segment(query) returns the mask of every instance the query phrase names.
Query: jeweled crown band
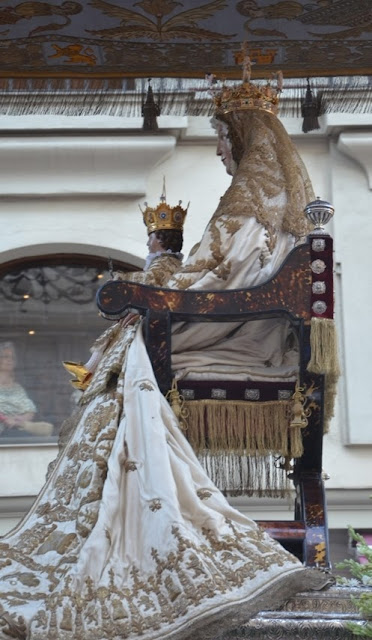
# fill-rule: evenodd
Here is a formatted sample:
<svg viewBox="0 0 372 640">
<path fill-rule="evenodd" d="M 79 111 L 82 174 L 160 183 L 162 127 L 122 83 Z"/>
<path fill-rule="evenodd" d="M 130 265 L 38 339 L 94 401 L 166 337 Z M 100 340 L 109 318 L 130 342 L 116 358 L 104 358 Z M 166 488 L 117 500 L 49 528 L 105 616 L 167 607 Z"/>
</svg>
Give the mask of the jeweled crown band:
<svg viewBox="0 0 372 640">
<path fill-rule="evenodd" d="M 270 85 L 266 85 L 261 87 L 257 86 L 250 82 L 244 82 L 243 84 L 233 87 L 224 87 L 221 92 L 214 96 L 214 100 L 216 107 L 216 115 L 219 113 L 228 113 L 241 110 L 255 110 L 253 109 L 263 110 L 277 115 L 278 111 L 279 99 L 277 90 Z"/>
<path fill-rule="evenodd" d="M 177 230 L 182 232 L 184 223 L 187 213 L 187 209 L 182 208 L 180 202 L 177 206 L 172 207 L 165 202 L 161 202 L 156 208 L 147 207 L 142 213 L 144 222 L 147 227 L 148 234 L 158 230 Z"/>
</svg>

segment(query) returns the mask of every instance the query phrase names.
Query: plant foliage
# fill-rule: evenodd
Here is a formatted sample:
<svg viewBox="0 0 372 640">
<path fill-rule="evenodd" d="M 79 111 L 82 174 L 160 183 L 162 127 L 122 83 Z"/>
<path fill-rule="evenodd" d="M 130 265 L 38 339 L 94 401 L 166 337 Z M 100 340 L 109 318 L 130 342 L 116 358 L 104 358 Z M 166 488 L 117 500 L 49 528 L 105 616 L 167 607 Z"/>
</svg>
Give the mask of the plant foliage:
<svg viewBox="0 0 372 640">
<path fill-rule="evenodd" d="M 358 553 L 366 558 L 366 563 L 362 564 L 352 559 L 347 559 L 335 566 L 340 569 L 349 569 L 352 579 L 344 578 L 338 578 L 338 583 L 350 586 L 360 586 L 371 587 L 371 591 L 364 593 L 359 597 L 351 597 L 364 621 L 360 624 L 351 622 L 346 624 L 346 628 L 357 636 L 372 638 L 372 623 L 368 621 L 372 619 L 372 548 L 368 546 L 366 540 L 351 527 L 349 527 L 349 533 L 351 537 L 356 543 Z"/>
</svg>

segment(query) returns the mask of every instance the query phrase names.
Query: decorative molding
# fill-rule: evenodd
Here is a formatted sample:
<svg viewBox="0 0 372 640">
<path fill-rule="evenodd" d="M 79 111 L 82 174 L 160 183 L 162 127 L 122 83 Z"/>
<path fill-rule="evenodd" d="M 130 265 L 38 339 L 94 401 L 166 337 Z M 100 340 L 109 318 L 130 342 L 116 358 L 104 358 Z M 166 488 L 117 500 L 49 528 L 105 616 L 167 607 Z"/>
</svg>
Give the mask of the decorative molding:
<svg viewBox="0 0 372 640">
<path fill-rule="evenodd" d="M 364 170 L 367 177 L 369 189 L 372 190 L 372 131 L 361 131 L 359 132 L 347 132 L 341 133 L 338 139 L 337 147 L 340 152 L 350 157 L 358 163 Z"/>
<path fill-rule="evenodd" d="M 142 135 L 138 131 L 136 136 L 126 135 L 98 135 L 92 131 L 92 135 L 29 135 L 5 136 L 0 139 L 0 196 L 14 198 L 23 198 L 35 196 L 105 196 L 121 196 L 132 198 L 145 196 L 147 183 L 151 170 L 173 154 L 176 144 L 176 137 L 169 135 Z"/>
</svg>

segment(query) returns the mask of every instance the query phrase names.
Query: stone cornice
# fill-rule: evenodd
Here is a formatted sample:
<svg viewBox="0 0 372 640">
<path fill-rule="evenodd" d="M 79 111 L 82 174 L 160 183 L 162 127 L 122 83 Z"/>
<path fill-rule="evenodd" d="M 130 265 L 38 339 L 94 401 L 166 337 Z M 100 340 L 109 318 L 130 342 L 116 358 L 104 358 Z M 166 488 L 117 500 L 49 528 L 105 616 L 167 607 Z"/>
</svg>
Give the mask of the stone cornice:
<svg viewBox="0 0 372 640">
<path fill-rule="evenodd" d="M 136 136 L 120 135 L 98 135 L 93 131 L 89 134 L 70 131 L 69 134 L 59 134 L 39 135 L 25 132 L 14 135 L 4 134 L 0 139 L 0 196 L 12 198 L 23 198 L 37 196 L 62 197 L 77 196 L 123 196 L 129 198 L 141 197 L 146 194 L 148 178 L 152 169 L 173 154 L 177 139 L 171 135 L 142 135 L 138 132 Z"/>
</svg>

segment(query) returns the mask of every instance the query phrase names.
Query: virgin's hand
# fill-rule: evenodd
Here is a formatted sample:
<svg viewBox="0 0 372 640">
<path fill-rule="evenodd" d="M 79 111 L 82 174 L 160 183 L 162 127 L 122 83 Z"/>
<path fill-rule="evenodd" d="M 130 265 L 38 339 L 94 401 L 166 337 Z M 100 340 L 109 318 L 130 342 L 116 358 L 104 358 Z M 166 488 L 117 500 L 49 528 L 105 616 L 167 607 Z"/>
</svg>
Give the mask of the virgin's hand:
<svg viewBox="0 0 372 640">
<path fill-rule="evenodd" d="M 126 327 L 132 325 L 134 325 L 139 318 L 140 317 L 138 313 L 130 312 L 120 321 L 122 327 Z"/>
</svg>

